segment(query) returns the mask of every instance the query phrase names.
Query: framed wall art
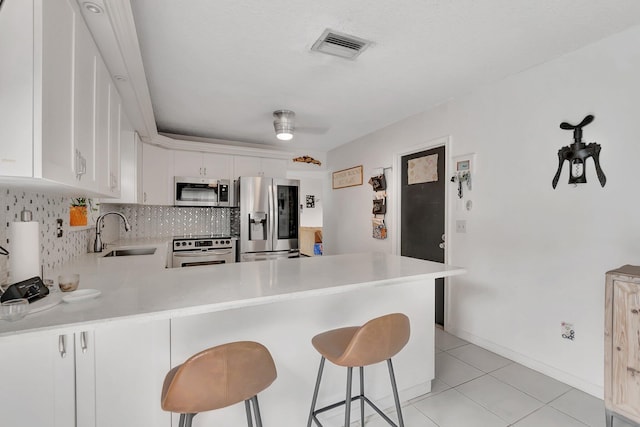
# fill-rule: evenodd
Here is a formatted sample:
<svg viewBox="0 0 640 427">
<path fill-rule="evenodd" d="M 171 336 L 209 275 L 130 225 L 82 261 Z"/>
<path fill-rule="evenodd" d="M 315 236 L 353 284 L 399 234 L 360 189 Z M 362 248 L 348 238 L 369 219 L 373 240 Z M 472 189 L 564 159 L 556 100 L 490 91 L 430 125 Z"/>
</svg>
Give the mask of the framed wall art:
<svg viewBox="0 0 640 427">
<path fill-rule="evenodd" d="M 337 189 L 361 185 L 363 184 L 363 165 L 354 167 L 334 172 L 333 171 L 332 178 L 332 188 Z"/>
</svg>

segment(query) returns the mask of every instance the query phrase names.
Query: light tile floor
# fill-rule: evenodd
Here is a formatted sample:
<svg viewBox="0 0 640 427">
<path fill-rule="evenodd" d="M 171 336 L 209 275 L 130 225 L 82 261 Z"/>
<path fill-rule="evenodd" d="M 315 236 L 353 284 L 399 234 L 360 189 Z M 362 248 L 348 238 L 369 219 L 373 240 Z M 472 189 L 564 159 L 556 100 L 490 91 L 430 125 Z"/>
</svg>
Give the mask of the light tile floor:
<svg viewBox="0 0 640 427">
<path fill-rule="evenodd" d="M 435 376 L 431 393 L 412 400 L 402 408 L 406 427 L 586 427 L 605 427 L 604 404 L 601 400 L 456 337 L 436 328 Z M 365 427 L 382 427 L 389 426 L 380 417 L 374 416 L 368 420 Z M 620 420 L 614 419 L 614 427 L 634 427 Z M 395 419 L 395 410 L 390 416 Z M 358 421 L 351 426 L 360 426 Z"/>
</svg>

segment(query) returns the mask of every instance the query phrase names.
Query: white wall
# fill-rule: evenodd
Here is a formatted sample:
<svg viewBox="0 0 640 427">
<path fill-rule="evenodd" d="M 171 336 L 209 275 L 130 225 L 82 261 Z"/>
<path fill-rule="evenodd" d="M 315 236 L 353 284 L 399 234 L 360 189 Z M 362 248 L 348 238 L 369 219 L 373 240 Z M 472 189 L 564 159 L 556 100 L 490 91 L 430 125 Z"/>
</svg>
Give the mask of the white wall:
<svg viewBox="0 0 640 427">
<path fill-rule="evenodd" d="M 447 330 L 597 396 L 602 396 L 603 372 L 604 272 L 625 264 L 640 264 L 640 231 L 637 164 L 640 157 L 640 49 L 640 27 L 634 28 L 489 86 L 329 152 L 328 169 L 337 170 L 361 164 L 367 169 L 392 163 L 394 154 L 442 136 L 451 135 L 451 156 L 475 152 L 478 167 L 473 179 L 473 191 L 467 194 L 474 204 L 470 213 L 460 209 L 454 191 L 450 191 L 449 227 L 458 219 L 467 219 L 467 234 L 449 233 L 449 263 L 466 267 L 469 273 L 449 282 Z M 370 237 L 369 216 L 371 188 L 364 186 L 326 192 L 324 224 L 324 248 L 327 253 L 381 250 L 391 252 L 391 241 L 375 241 Z M 608 180 L 605 188 L 600 188 L 591 159 L 587 163 L 587 185 L 569 186 L 567 164 L 555 191 L 550 184 L 557 166 L 557 149 L 572 142 L 572 133 L 558 128 L 561 121 L 578 122 L 588 114 L 595 114 L 595 121 L 584 129 L 584 141 L 602 144 L 601 163 Z M 563 320 L 575 324 L 576 341 L 561 339 L 560 324 Z"/>
<path fill-rule="evenodd" d="M 300 180 L 299 196 L 302 207 L 300 214 L 300 227 L 322 227 L 323 223 L 323 208 L 325 177 L 327 173 L 325 169 L 324 171 L 287 171 L 287 178 Z M 311 195 L 315 196 L 315 208 L 306 208 L 306 195 Z"/>
</svg>

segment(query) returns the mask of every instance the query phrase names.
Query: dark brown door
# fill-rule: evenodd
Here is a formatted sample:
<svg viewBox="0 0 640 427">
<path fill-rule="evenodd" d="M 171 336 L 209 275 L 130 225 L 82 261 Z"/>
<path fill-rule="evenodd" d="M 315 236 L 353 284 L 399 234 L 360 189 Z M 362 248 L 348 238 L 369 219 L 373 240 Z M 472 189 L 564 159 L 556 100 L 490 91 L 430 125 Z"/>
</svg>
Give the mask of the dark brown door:
<svg viewBox="0 0 640 427">
<path fill-rule="evenodd" d="M 445 232 L 445 188 L 446 184 L 445 167 L 445 146 L 435 148 L 403 156 L 401 163 L 401 255 L 421 259 L 438 262 L 444 262 L 443 236 Z M 430 181 L 409 184 L 409 161 L 414 159 L 413 165 L 421 159 L 437 154 L 437 162 L 433 156 L 427 159 L 433 161 L 432 167 L 428 168 L 426 176 L 417 181 L 426 180 Z M 444 325 L 444 279 L 436 279 L 435 300 L 435 323 Z M 420 166 L 431 162 L 422 162 Z"/>
</svg>

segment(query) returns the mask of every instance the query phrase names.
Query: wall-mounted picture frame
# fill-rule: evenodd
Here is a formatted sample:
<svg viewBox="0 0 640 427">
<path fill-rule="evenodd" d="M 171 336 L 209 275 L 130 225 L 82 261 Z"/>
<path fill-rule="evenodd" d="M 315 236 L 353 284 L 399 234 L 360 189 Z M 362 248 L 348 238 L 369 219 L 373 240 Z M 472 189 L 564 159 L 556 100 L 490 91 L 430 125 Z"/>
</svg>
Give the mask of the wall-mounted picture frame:
<svg viewBox="0 0 640 427">
<path fill-rule="evenodd" d="M 332 189 L 339 189 L 349 187 L 363 185 L 363 165 L 354 167 L 334 172 L 333 171 L 332 178 Z"/>
<path fill-rule="evenodd" d="M 306 195 L 306 208 L 315 208 L 315 195 Z"/>
</svg>

